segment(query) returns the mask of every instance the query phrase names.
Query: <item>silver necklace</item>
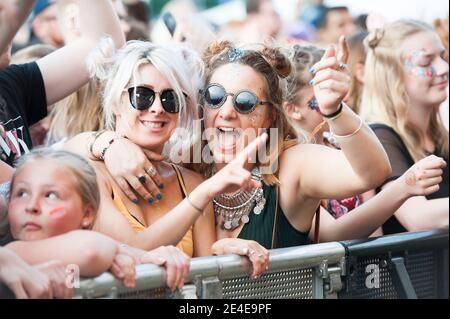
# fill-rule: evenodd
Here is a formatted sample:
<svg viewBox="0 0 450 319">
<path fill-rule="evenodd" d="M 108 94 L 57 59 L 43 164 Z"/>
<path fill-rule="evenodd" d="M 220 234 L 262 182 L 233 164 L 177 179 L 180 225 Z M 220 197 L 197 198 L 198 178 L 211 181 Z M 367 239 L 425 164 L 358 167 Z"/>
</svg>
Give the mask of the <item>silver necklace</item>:
<svg viewBox="0 0 450 319">
<path fill-rule="evenodd" d="M 217 220 L 220 215 L 221 217 L 221 228 L 225 230 L 233 230 L 239 227 L 242 223 L 247 224 L 250 219 L 249 215 L 253 209 L 254 214 L 258 215 L 262 213 L 266 202 L 262 187 L 260 187 L 249 192 L 245 191 L 240 191 L 232 195 L 220 195 L 213 199 L 215 215 Z M 251 173 L 254 180 L 261 182 L 261 174 L 258 168 L 254 168 Z"/>
</svg>

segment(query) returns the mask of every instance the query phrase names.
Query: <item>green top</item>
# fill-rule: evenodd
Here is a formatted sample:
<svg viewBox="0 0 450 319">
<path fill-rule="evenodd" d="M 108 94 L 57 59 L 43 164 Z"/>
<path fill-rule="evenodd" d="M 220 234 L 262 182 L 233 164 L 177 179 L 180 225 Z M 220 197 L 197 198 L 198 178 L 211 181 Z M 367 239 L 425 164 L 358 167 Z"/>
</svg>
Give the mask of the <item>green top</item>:
<svg viewBox="0 0 450 319">
<path fill-rule="evenodd" d="M 264 209 L 260 215 L 254 214 L 252 210 L 249 216 L 249 223 L 245 224 L 240 233 L 238 238 L 257 241 L 259 243 L 267 249 L 292 247 L 297 246 L 310 244 L 311 243 L 308 237 L 308 233 L 304 233 L 297 230 L 292 226 L 285 216 L 281 208 L 278 205 L 278 220 L 276 230 L 276 234 L 275 247 L 272 247 L 272 239 L 274 227 L 275 214 L 277 203 L 276 187 L 264 185 L 263 187 L 264 195 L 266 202 Z"/>
</svg>

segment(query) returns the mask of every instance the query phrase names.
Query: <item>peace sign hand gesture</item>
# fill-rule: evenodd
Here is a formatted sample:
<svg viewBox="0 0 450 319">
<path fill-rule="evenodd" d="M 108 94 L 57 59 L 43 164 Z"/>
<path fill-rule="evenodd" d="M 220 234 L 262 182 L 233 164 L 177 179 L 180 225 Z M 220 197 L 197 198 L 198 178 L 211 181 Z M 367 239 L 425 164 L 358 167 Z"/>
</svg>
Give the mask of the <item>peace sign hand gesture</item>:
<svg viewBox="0 0 450 319">
<path fill-rule="evenodd" d="M 335 113 L 339 108 L 341 103 L 349 91 L 351 82 L 351 74 L 348 69 L 346 64 L 349 56 L 349 49 L 348 44 L 344 36 L 341 36 L 339 43 L 339 53 L 334 46 L 329 47 L 321 60 L 310 69 L 314 76 L 310 83 L 314 88 L 314 93 L 318 103 L 321 113 L 327 115 Z"/>
</svg>

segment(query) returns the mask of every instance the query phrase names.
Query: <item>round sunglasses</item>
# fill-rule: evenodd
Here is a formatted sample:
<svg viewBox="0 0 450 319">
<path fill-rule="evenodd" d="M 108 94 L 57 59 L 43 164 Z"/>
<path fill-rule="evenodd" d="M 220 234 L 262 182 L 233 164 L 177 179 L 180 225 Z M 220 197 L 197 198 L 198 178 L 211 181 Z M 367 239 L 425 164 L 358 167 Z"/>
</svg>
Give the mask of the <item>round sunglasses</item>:
<svg viewBox="0 0 450 319">
<path fill-rule="evenodd" d="M 257 98 L 256 94 L 251 91 L 247 90 L 241 90 L 234 94 L 232 93 L 227 93 L 224 87 L 219 84 L 214 83 L 209 85 L 202 91 L 202 95 L 205 102 L 206 106 L 212 109 L 216 109 L 221 107 L 226 101 L 229 95 L 233 97 L 233 105 L 236 111 L 242 114 L 246 114 L 250 113 L 255 109 L 257 105 L 267 105 L 272 106 L 272 103 L 266 101 L 262 101 Z"/>
<path fill-rule="evenodd" d="M 150 108 L 153 104 L 155 100 L 156 94 L 159 94 L 162 106 L 165 111 L 169 113 L 179 113 L 180 109 L 180 104 L 176 93 L 173 89 L 169 89 L 157 92 L 150 88 L 142 86 L 137 86 L 135 87 L 131 87 L 128 89 L 130 104 L 131 102 L 132 107 L 140 111 L 144 111 Z M 185 93 L 182 94 L 187 97 Z"/>
</svg>

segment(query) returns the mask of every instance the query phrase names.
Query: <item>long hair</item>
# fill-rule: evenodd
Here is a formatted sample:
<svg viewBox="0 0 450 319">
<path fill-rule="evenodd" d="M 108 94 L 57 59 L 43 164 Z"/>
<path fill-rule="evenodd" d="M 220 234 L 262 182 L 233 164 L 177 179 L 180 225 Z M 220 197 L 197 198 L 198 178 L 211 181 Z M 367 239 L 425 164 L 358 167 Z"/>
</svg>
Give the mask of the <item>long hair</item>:
<svg viewBox="0 0 450 319">
<path fill-rule="evenodd" d="M 383 29 L 377 29 L 366 38 L 365 43 L 367 52 L 365 74 L 365 80 L 361 108 L 361 112 L 367 121 L 385 123 L 394 129 L 400 136 L 414 160 L 418 161 L 427 156 L 422 147 L 422 137 L 415 125 L 408 120 L 408 96 L 406 92 L 404 77 L 404 62 L 403 52 L 395 49 L 402 41 L 415 34 L 422 32 L 435 32 L 430 25 L 414 20 L 401 20 L 388 25 Z M 439 112 L 435 112 L 430 118 L 429 129 L 428 133 L 440 154 L 448 159 L 449 149 L 449 136 L 442 122 Z"/>
<path fill-rule="evenodd" d="M 283 110 L 283 103 L 286 91 L 286 83 L 285 78 L 291 74 L 292 67 L 287 55 L 283 53 L 281 49 L 265 45 L 236 47 L 230 41 L 222 41 L 211 44 L 204 54 L 204 61 L 206 65 L 206 83 L 208 83 L 215 71 L 222 66 L 231 63 L 230 60 L 223 57 L 229 57 L 230 50 L 238 50 L 244 54 L 231 62 L 248 66 L 263 76 L 265 83 L 265 94 L 268 100 L 273 106 L 275 115 L 269 130 L 273 128 L 278 130 L 277 150 L 267 155 L 270 163 L 275 163 L 284 150 L 298 143 L 297 133 L 288 120 Z M 273 173 L 263 175 L 264 182 L 269 185 L 274 185 L 279 183 L 277 176 L 278 168 L 272 170 Z M 208 178 L 212 175 L 212 164 L 202 164 L 199 170 Z M 208 147 L 207 143 L 203 142 L 203 147 Z"/>
<path fill-rule="evenodd" d="M 350 108 L 356 113 L 359 114 L 359 110 L 360 108 L 362 91 L 363 87 L 356 77 L 356 66 L 359 64 L 365 65 L 366 53 L 365 54 L 364 39 L 368 36 L 368 32 L 361 32 L 354 35 L 348 39 L 348 42 L 350 50 L 349 60 L 348 63 L 349 69 L 352 75 L 351 77 L 352 79 L 350 89 L 348 95 L 349 97 L 347 103 Z"/>
<path fill-rule="evenodd" d="M 71 138 L 82 132 L 97 131 L 104 129 L 105 116 L 101 106 L 101 100 L 99 92 L 101 88 L 100 82 L 92 78 L 86 85 L 76 92 L 55 104 L 50 114 L 51 118 L 51 125 L 47 137 L 47 146 L 67 138 Z"/>
</svg>

